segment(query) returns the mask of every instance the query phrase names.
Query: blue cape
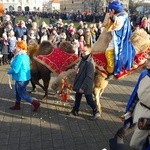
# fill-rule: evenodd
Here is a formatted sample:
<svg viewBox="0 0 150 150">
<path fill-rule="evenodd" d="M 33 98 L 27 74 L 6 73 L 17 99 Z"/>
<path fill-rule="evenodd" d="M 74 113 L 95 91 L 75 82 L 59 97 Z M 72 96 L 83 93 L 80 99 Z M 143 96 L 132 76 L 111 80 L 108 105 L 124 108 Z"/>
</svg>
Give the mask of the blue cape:
<svg viewBox="0 0 150 150">
<path fill-rule="evenodd" d="M 132 105 L 136 100 L 138 97 L 137 92 L 139 85 L 140 81 L 146 76 L 148 75 L 150 78 L 150 71 L 149 73 L 147 69 L 146 69 L 144 70 L 143 70 L 139 77 L 139 78 L 132 93 L 127 104 L 126 108 L 126 112 L 128 112 L 132 106 Z"/>
<path fill-rule="evenodd" d="M 131 30 L 130 21 L 129 21 L 127 13 L 123 13 L 125 12 L 121 13 L 117 16 L 122 16 L 124 19 L 124 23 L 123 27 L 119 30 L 114 31 L 113 34 L 114 45 L 115 59 L 114 63 L 115 67 L 114 70 L 114 74 L 117 75 L 121 73 L 122 69 L 129 70 L 133 65 L 134 59 L 136 52 L 136 51 L 132 44 L 130 40 L 131 34 Z"/>
</svg>

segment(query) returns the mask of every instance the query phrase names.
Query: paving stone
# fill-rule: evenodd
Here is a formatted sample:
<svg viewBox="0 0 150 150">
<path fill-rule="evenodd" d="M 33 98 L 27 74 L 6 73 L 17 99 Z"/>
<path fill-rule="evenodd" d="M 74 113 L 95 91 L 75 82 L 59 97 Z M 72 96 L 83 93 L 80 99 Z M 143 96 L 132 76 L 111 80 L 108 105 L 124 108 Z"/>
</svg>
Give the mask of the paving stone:
<svg viewBox="0 0 150 150">
<path fill-rule="evenodd" d="M 19 147 L 20 150 L 30 150 L 31 148 L 30 143 L 21 144 L 23 143 L 21 143 Z"/>
<path fill-rule="evenodd" d="M 19 150 L 19 144 L 9 144 L 8 146 L 8 150 Z"/>
<path fill-rule="evenodd" d="M 20 142 L 21 144 L 30 143 L 31 139 L 30 136 L 21 136 L 20 138 Z"/>
<path fill-rule="evenodd" d="M 109 145 L 108 140 L 113 137 L 117 130 L 122 124 L 121 120 L 119 118 L 120 115 L 124 113 L 125 108 L 127 101 L 139 75 L 138 72 L 125 78 L 121 80 L 110 81 L 102 96 L 101 101 L 103 110 L 101 119 L 95 121 L 91 121 L 88 119 L 92 113 L 91 108 L 87 105 L 84 96 L 81 103 L 80 113 L 80 117 L 69 116 L 65 114 L 71 111 L 74 101 L 70 99 L 67 103 L 63 103 L 56 99 L 56 95 L 50 95 L 50 93 L 53 93 L 49 87 L 49 97 L 47 101 L 42 101 L 40 108 L 36 113 L 32 111 L 31 105 L 26 102 L 22 101 L 21 110 L 15 111 L 10 110 L 9 107 L 13 105 L 15 100 L 14 89 L 14 82 L 13 85 L 13 90 L 8 89 L 8 83 L 7 70 L 9 66 L 5 65 L 6 66 L 0 66 L 0 132 L 0 150 L 66 150 L 100 150 L 104 148 L 109 149 Z M 39 86 L 37 92 L 31 95 L 39 99 L 43 95 L 43 91 Z M 125 139 L 125 143 L 129 144 L 131 136 L 129 136 Z M 51 80 L 52 82 L 55 78 L 53 74 Z M 28 88 L 31 89 L 31 84 L 29 84 Z M 70 94 L 74 97 L 74 93 Z"/>
<path fill-rule="evenodd" d="M 7 150 L 7 145 L 0 145 L 0 150 Z"/>
</svg>

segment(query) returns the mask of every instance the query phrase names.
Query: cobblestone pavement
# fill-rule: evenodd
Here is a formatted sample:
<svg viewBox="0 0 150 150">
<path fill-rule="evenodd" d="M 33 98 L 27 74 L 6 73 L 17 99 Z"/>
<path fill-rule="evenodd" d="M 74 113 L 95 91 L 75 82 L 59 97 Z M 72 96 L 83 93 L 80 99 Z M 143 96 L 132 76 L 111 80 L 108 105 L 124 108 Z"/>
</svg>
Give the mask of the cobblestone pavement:
<svg viewBox="0 0 150 150">
<path fill-rule="evenodd" d="M 108 140 L 113 137 L 119 127 L 121 127 L 122 123 L 118 116 L 123 114 L 125 109 L 126 103 L 132 91 L 138 77 L 139 73 L 137 72 L 123 79 L 118 81 L 112 80 L 109 84 L 102 96 L 101 100 L 103 108 L 103 111 L 101 119 L 94 121 L 88 120 L 91 115 L 91 110 L 87 104 L 84 98 L 81 104 L 80 117 L 72 117 L 65 114 L 70 111 L 73 104 L 75 100 L 71 99 L 65 103 L 59 101 L 56 97 L 51 89 L 49 87 L 49 97 L 47 101 L 42 101 L 40 109 L 36 113 L 32 112 L 31 105 L 22 101 L 21 110 L 13 111 L 8 108 L 13 105 L 15 100 L 14 92 L 14 88 L 10 89 L 8 82 L 8 77 L 7 72 L 8 66 L 0 66 L 0 150 L 101 150 L 105 148 L 109 150 Z M 38 88 L 38 91 L 32 95 L 40 100 L 42 97 L 43 93 L 42 89 Z M 127 144 L 130 140 L 126 140 Z M 52 81 L 54 78 L 52 76 Z M 29 90 L 31 87 L 29 85 Z"/>
</svg>

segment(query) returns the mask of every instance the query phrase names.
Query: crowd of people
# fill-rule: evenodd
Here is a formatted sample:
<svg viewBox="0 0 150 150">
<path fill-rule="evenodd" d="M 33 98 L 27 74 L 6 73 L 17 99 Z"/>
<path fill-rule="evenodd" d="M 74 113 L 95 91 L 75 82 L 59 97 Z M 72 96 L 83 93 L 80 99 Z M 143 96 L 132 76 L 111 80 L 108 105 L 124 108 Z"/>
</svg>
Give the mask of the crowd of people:
<svg viewBox="0 0 150 150">
<path fill-rule="evenodd" d="M 144 29 L 147 33 L 150 33 L 150 19 L 149 15 L 143 15 L 135 13 L 130 16 L 132 30 L 136 29 L 135 28 L 135 27 L 139 27 Z"/>
<path fill-rule="evenodd" d="M 94 23 L 89 24 L 86 22 L 80 21 L 78 26 L 76 27 L 73 22 L 68 24 L 63 22 L 62 19 L 58 19 L 57 21 L 52 24 L 47 24 L 43 21 L 41 25 L 39 27 L 36 21 L 31 19 L 32 18 L 28 18 L 24 21 L 20 19 L 17 24 L 13 25 L 11 18 L 9 15 L 5 15 L 3 22 L 1 22 L 0 31 L 0 48 L 1 56 L 3 56 L 0 64 L 8 64 L 11 58 L 12 58 L 13 50 L 15 48 L 15 44 L 18 39 L 22 39 L 23 40 L 28 44 L 28 43 L 31 39 L 35 40 L 39 45 L 43 40 L 48 40 L 52 43 L 53 43 L 54 47 L 57 47 L 61 42 L 66 40 L 71 42 L 74 48 L 76 54 L 78 55 L 82 49 L 83 49 L 85 44 L 91 45 L 91 47 L 93 43 L 95 43 L 101 32 L 102 24 L 101 20 L 98 24 Z"/>
<path fill-rule="evenodd" d="M 67 23 L 63 22 L 63 19 L 70 19 L 66 16 L 70 15 L 68 13 L 40 13 L 38 14 L 34 12 L 30 13 L 31 12 L 26 12 L 24 15 L 28 16 L 25 21 L 21 20 L 16 24 L 15 23 L 15 19 L 13 18 L 17 17 L 17 13 L 7 12 L 7 15 L 4 16 L 0 24 L 0 65 L 7 64 L 8 64 L 13 54 L 12 52 L 14 48 L 16 40 L 20 38 L 26 41 L 27 43 L 32 39 L 36 40 L 39 44 L 44 40 L 48 40 L 54 44 L 56 48 L 59 44 L 59 43 L 65 40 L 71 42 L 74 48 L 75 52 L 75 53 L 79 55 L 85 44 L 91 45 L 96 42 L 96 41 L 101 33 L 102 29 L 102 23 L 104 19 L 104 14 L 100 16 L 99 14 L 96 20 L 97 20 L 98 23 L 89 23 L 85 21 L 93 21 L 87 17 L 90 15 L 85 15 L 86 17 L 85 18 L 83 14 L 81 15 L 80 13 L 76 13 L 77 16 L 74 18 L 81 18 L 77 21 L 79 21 L 79 25 L 77 27 L 73 22 Z M 136 27 L 144 28 L 149 34 L 150 27 L 149 18 L 145 16 L 135 17 L 135 15 L 131 15 L 131 26 L 133 31 Z M 39 27 L 37 21 L 37 15 L 39 17 L 43 17 L 48 18 L 48 16 L 50 20 L 48 25 L 44 21 Z M 71 14 L 72 17 L 74 15 L 72 14 Z M 71 19 L 72 21 L 75 19 Z M 11 17 L 14 16 L 15 14 L 15 17 Z"/>
</svg>

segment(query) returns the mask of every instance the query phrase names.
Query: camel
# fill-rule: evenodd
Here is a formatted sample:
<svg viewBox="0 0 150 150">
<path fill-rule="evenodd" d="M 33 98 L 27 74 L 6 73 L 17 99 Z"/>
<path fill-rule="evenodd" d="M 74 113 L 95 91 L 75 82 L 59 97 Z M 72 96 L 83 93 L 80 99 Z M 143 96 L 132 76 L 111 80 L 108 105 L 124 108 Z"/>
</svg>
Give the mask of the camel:
<svg viewBox="0 0 150 150">
<path fill-rule="evenodd" d="M 136 49 L 136 53 L 137 55 L 143 53 L 142 55 L 144 55 L 142 60 L 137 60 L 138 65 L 142 66 L 145 63 L 146 59 L 146 52 L 149 47 L 150 47 L 150 43 L 149 36 L 143 29 L 138 29 L 140 30 L 135 30 L 132 34 L 131 38 L 131 42 L 132 42 Z M 101 108 L 100 98 L 102 94 L 107 86 L 109 82 L 109 80 L 106 80 L 107 75 L 102 71 L 101 71 L 103 67 L 97 65 L 97 70 L 96 68 L 94 83 L 93 92 L 96 102 L 98 109 L 101 114 L 102 110 L 102 106 Z M 70 90 L 72 87 L 76 72 L 76 70 L 72 69 L 73 70 L 68 70 L 61 73 L 58 77 L 52 84 L 51 88 L 58 93 L 62 92 L 63 91 L 62 86 L 63 88 L 64 80 L 66 84 L 67 82 L 67 86 Z M 96 54 L 104 53 L 111 39 L 111 34 L 110 32 L 106 32 L 106 30 L 103 30 L 102 34 L 99 37 L 95 44 L 93 45 L 92 50 L 93 55 Z M 137 64 L 135 64 L 133 70 L 133 71 L 137 69 L 138 68 Z M 71 92 L 67 93 L 70 94 L 70 93 Z M 101 48 L 103 49 L 100 49 Z"/>
<path fill-rule="evenodd" d="M 58 74 L 58 72 L 56 72 L 46 64 L 39 59 L 38 60 L 38 56 L 43 57 L 43 58 L 55 52 L 58 49 L 54 49 L 53 44 L 52 44 L 48 41 L 44 41 L 39 45 L 34 41 L 29 41 L 28 48 L 28 55 L 30 56 L 31 62 L 31 78 L 32 90 L 31 92 L 35 91 L 36 87 L 36 85 L 40 86 L 44 91 L 45 93 L 42 99 L 42 100 L 46 100 L 48 97 L 48 89 L 51 77 L 51 73 L 55 73 Z M 62 42 L 59 46 L 59 50 L 60 49 L 65 52 L 70 54 L 74 54 L 74 51 L 72 45 L 71 46 L 70 42 L 64 41 L 66 42 Z M 43 84 L 42 85 L 39 81 L 41 78 L 43 82 Z M 69 64 L 68 67 L 72 67 L 72 64 Z M 75 60 L 77 56 L 75 56 L 74 58 Z M 56 60 L 51 60 L 54 61 Z M 69 68 L 64 68 L 67 69 Z M 59 57 L 58 55 L 57 57 Z"/>
</svg>

